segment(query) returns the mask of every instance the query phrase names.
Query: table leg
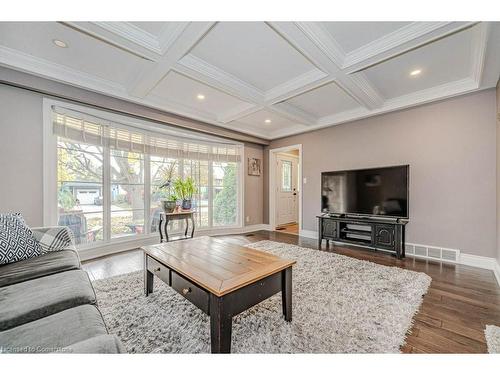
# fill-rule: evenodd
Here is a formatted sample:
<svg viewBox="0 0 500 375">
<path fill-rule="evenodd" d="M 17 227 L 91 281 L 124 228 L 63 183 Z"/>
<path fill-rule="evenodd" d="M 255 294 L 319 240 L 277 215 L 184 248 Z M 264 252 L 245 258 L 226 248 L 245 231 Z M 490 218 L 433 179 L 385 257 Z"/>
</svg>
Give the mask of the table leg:
<svg viewBox="0 0 500 375">
<path fill-rule="evenodd" d="M 153 292 L 153 286 L 154 280 L 153 276 L 154 276 L 147 268 L 147 256 L 145 253 L 144 260 L 144 283 L 145 295 L 147 296 Z"/>
<path fill-rule="evenodd" d="M 195 237 L 194 236 L 195 226 L 194 215 L 192 215 L 191 218 L 192 227 L 191 234 L 191 238 Z"/>
<path fill-rule="evenodd" d="M 160 217 L 158 229 L 160 237 L 160 243 L 164 242 L 163 241 L 162 228 L 162 216 L 160 213 Z"/>
<path fill-rule="evenodd" d="M 187 236 L 188 228 L 189 224 L 188 219 L 186 216 L 185 223 L 185 232 L 184 236 L 186 237 Z"/>
<path fill-rule="evenodd" d="M 166 242 L 169 242 L 168 229 L 168 225 L 169 221 L 166 217 L 164 227 L 164 229 Z"/>
<path fill-rule="evenodd" d="M 289 267 L 281 271 L 282 283 L 282 301 L 283 313 L 285 320 L 289 322 L 292 321 L 292 267 Z"/>
<path fill-rule="evenodd" d="M 211 353 L 230 353 L 231 346 L 232 318 L 227 301 L 222 297 L 218 297 L 210 293 L 210 321 L 211 343 Z"/>
</svg>

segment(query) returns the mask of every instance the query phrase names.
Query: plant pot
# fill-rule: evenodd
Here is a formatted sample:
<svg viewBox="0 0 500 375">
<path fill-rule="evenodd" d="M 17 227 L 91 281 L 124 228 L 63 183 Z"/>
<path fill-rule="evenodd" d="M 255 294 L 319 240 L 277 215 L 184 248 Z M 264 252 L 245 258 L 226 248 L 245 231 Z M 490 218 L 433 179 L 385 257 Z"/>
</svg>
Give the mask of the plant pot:
<svg viewBox="0 0 500 375">
<path fill-rule="evenodd" d="M 192 202 L 191 199 L 186 199 L 182 200 L 182 209 L 185 210 L 190 210 L 192 206 Z"/>
<path fill-rule="evenodd" d="M 176 201 L 165 200 L 161 200 L 162 207 L 165 213 L 173 213 L 177 206 Z"/>
</svg>

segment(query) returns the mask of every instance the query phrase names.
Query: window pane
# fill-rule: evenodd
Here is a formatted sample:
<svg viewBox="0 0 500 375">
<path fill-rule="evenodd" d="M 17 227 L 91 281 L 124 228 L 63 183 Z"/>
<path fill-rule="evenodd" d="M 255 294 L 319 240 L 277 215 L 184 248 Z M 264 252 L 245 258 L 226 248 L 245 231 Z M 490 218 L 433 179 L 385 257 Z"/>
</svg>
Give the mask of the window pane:
<svg viewBox="0 0 500 375">
<path fill-rule="evenodd" d="M 224 226 L 236 224 L 238 208 L 237 167 L 236 163 L 213 163 L 213 226 Z"/>
<path fill-rule="evenodd" d="M 58 225 L 69 227 L 74 235 L 76 245 L 83 245 L 85 244 L 103 240 L 103 213 L 101 212 L 88 213 L 88 214 L 76 210 L 72 212 L 60 212 L 59 214 Z"/>
<path fill-rule="evenodd" d="M 64 141 L 59 137 L 58 146 L 58 182 L 95 182 L 102 183 L 102 148 L 90 145 L 81 144 Z"/>
<path fill-rule="evenodd" d="M 114 182 L 128 184 L 144 184 L 144 164 L 143 155 L 141 154 L 123 151 L 111 150 L 111 157 L 110 161 L 111 171 L 111 181 Z"/>
<path fill-rule="evenodd" d="M 117 238 L 127 236 L 139 235 L 144 233 L 144 210 L 137 210 L 135 211 L 127 211 L 111 212 L 111 238 Z"/>
<path fill-rule="evenodd" d="M 195 221 L 198 228 L 207 227 L 209 226 L 209 191 L 208 170 L 209 166 L 208 161 L 204 161 L 185 159 L 183 162 L 184 169 L 183 170 L 183 177 L 186 178 L 190 177 L 193 178 L 197 190 L 193 197 L 192 204 L 192 210 L 195 211 Z"/>
<path fill-rule="evenodd" d="M 111 187 L 111 211 L 115 211 L 131 209 L 144 209 L 144 185 L 112 184 Z"/>
<path fill-rule="evenodd" d="M 282 191 L 284 191 L 288 192 L 292 191 L 292 164 L 290 161 L 286 161 L 282 160 Z"/>
<path fill-rule="evenodd" d="M 208 227 L 209 225 L 209 210 L 208 206 L 203 206 L 199 208 L 198 212 L 195 218 L 197 223 L 198 228 L 199 227 Z"/>
<path fill-rule="evenodd" d="M 149 220 L 151 232 L 157 232 L 161 212 L 163 212 L 161 205 L 161 199 L 167 198 L 169 189 L 166 187 L 161 188 L 161 186 L 169 181 L 172 181 L 179 177 L 179 162 L 177 159 L 167 158 L 155 156 L 151 156 L 151 199 L 150 206 L 151 208 Z M 180 224 L 174 222 L 169 230 L 171 232 L 180 231 Z"/>
<path fill-rule="evenodd" d="M 151 185 L 161 185 L 165 183 L 170 180 L 171 181 L 179 177 L 179 164 L 176 159 L 166 158 L 151 156 Z"/>
<path fill-rule="evenodd" d="M 103 240 L 103 209 L 102 204 L 103 174 L 103 149 L 97 146 L 75 143 L 58 138 L 57 155 L 58 155 L 57 172 L 58 198 L 58 225 L 68 226 L 73 232 L 76 244 L 80 245 Z"/>
<path fill-rule="evenodd" d="M 144 233 L 144 158 L 142 154 L 125 151 L 115 150 L 111 150 L 110 155 L 110 169 L 111 183 L 110 187 L 111 207 L 111 229 L 110 227 L 111 238 L 136 235 Z"/>
</svg>

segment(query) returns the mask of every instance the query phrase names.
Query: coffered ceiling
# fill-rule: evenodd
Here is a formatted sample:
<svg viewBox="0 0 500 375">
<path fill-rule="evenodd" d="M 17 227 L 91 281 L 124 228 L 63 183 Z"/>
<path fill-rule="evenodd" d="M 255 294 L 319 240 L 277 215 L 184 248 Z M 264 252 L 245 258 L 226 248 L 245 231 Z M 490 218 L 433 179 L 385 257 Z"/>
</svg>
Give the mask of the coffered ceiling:
<svg viewBox="0 0 500 375">
<path fill-rule="evenodd" d="M 491 22 L 165 22 L 1 22 L 0 27 L 0 65 L 27 72 L 267 139 L 278 138 L 495 86 L 500 74 L 500 23 Z"/>
</svg>

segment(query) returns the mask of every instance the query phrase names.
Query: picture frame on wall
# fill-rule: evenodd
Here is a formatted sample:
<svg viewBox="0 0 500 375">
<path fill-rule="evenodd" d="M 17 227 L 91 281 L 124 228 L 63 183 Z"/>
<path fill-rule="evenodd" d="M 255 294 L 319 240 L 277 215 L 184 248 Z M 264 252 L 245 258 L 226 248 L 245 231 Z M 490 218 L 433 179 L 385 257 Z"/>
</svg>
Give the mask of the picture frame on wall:
<svg viewBox="0 0 500 375">
<path fill-rule="evenodd" d="M 261 159 L 253 158 L 248 158 L 248 175 L 253 176 L 260 176 L 261 174 Z"/>
</svg>

